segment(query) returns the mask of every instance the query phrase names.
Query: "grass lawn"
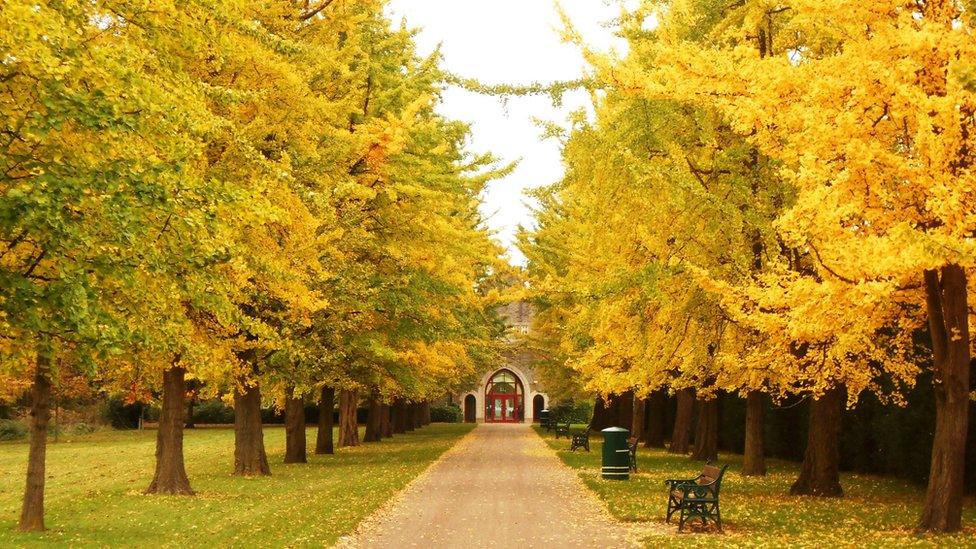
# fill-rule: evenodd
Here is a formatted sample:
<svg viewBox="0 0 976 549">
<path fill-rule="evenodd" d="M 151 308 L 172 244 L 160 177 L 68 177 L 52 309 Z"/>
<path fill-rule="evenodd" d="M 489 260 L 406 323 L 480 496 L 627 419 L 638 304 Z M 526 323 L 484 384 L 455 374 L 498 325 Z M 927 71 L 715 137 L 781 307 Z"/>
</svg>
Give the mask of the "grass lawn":
<svg viewBox="0 0 976 549">
<path fill-rule="evenodd" d="M 474 426 L 467 424 L 436 424 L 380 442 L 342 450 L 331 456 L 309 455 L 309 464 L 283 465 L 284 428 L 265 428 L 265 442 L 272 468 L 272 477 L 242 478 L 230 475 L 233 468 L 233 429 L 188 429 L 184 443 L 188 474 L 197 495 L 192 497 L 142 495 L 154 471 L 155 431 L 106 431 L 49 444 L 47 465 L 46 524 L 49 530 L 42 534 L 19 534 L 14 529 L 19 514 L 26 465 L 27 443 L 0 443 L 0 547 L 65 545 L 78 546 L 320 546 L 333 544 L 409 482 Z M 313 450 L 315 430 L 308 429 L 309 448 Z"/>
<path fill-rule="evenodd" d="M 769 474 L 765 477 L 744 477 L 739 474 L 742 455 L 720 454 L 719 465 L 731 464 L 722 484 L 721 500 L 724 534 L 702 532 L 677 534 L 676 519 L 673 533 L 652 535 L 643 541 L 649 547 L 737 546 L 742 547 L 897 547 L 908 546 L 976 547 L 976 509 L 972 500 L 967 498 L 963 519 L 965 530 L 962 534 L 938 536 L 917 536 L 911 531 L 919 515 L 925 492 L 922 488 L 894 479 L 847 473 L 841 474 L 841 483 L 845 491 L 844 498 L 815 498 L 789 496 L 787 491 L 799 472 L 799 464 L 776 460 L 767 460 Z M 600 475 L 602 445 L 599 435 L 591 436 L 591 452 L 568 452 L 569 441 L 564 438 L 556 441 L 554 435 L 535 428 L 567 465 L 575 469 L 585 483 L 605 501 L 611 513 L 622 521 L 663 523 L 667 502 L 664 479 L 695 477 L 702 464 L 661 450 L 640 448 L 638 456 L 638 473 L 628 481 L 603 480 Z"/>
</svg>

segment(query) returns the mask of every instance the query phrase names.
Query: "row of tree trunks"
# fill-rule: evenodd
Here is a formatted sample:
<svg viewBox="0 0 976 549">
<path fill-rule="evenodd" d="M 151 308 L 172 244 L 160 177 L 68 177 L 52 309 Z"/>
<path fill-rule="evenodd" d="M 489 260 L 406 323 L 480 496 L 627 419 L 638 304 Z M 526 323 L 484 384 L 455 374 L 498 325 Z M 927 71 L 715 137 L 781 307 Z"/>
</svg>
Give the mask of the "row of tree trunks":
<svg viewBox="0 0 976 549">
<path fill-rule="evenodd" d="M 412 403 L 404 403 L 404 418 L 405 428 L 407 432 L 411 432 L 416 429 L 417 425 L 416 424 L 415 405 Z"/>
<path fill-rule="evenodd" d="M 183 449 L 184 401 L 186 396 L 185 369 L 176 365 L 179 360 L 177 356 L 172 367 L 163 372 L 163 382 L 162 403 L 159 423 L 157 431 L 155 475 L 145 493 L 152 494 L 190 495 L 194 494 L 185 470 Z"/>
<path fill-rule="evenodd" d="M 392 410 L 391 406 L 387 404 L 381 405 L 380 422 L 380 432 L 382 438 L 389 438 L 393 436 L 392 418 L 391 417 Z"/>
<path fill-rule="evenodd" d="M 842 407 L 844 400 L 844 388 L 835 386 L 810 403 L 808 437 L 800 475 L 790 489 L 790 494 L 829 497 L 844 495 L 839 480 L 839 437 Z"/>
<path fill-rule="evenodd" d="M 357 416 L 358 398 L 358 392 L 354 390 L 344 389 L 340 390 L 339 401 L 339 447 L 355 446 L 359 445 L 359 440 Z"/>
<path fill-rule="evenodd" d="M 235 475 L 248 476 L 271 475 L 264 444 L 261 414 L 261 391 L 256 379 L 257 364 L 255 351 L 249 350 L 241 357 L 252 366 L 252 376 L 241 376 L 237 379 L 234 394 L 235 432 Z"/>
<path fill-rule="evenodd" d="M 589 430 L 600 431 L 609 427 L 627 427 L 632 425 L 634 398 L 633 392 L 628 391 L 624 393 L 607 397 L 598 396 L 594 408 L 594 412 L 589 425 Z"/>
<path fill-rule="evenodd" d="M 698 411 L 694 441 L 691 458 L 696 460 L 705 461 L 712 461 L 718 458 L 718 399 L 712 398 L 698 400 Z"/>
<path fill-rule="evenodd" d="M 667 394 L 665 390 L 659 390 L 652 393 L 646 401 L 646 409 L 647 419 L 643 438 L 645 447 L 650 448 L 663 448 L 665 443 L 666 421 L 666 415 L 668 399 Z"/>
<path fill-rule="evenodd" d="M 417 424 L 417 428 L 421 428 L 426 425 L 424 407 L 424 402 L 420 402 L 416 404 Z"/>
<path fill-rule="evenodd" d="M 422 419 L 423 425 L 428 425 L 432 423 L 431 416 L 431 406 L 429 401 L 424 401 L 422 404 Z"/>
<path fill-rule="evenodd" d="M 317 454 L 334 454 L 334 449 L 333 431 L 334 423 L 335 395 L 335 388 L 328 386 L 323 386 L 320 391 L 318 427 L 315 452 Z"/>
<path fill-rule="evenodd" d="M 287 387 L 285 398 L 285 418 L 286 446 L 284 463 L 307 463 L 306 439 L 306 425 L 304 407 L 304 398 L 295 395 L 294 387 Z"/>
<path fill-rule="evenodd" d="M 382 405 L 377 396 L 373 395 L 368 399 L 368 412 L 365 432 L 363 438 L 363 442 L 379 442 L 382 438 L 381 424 L 382 422 Z"/>
<path fill-rule="evenodd" d="M 764 394 L 759 391 L 750 391 L 746 398 L 746 411 L 745 444 L 742 474 L 748 476 L 763 476 L 767 473 L 764 456 L 764 408 Z"/>
<path fill-rule="evenodd" d="M 671 441 L 668 452 L 674 454 L 687 454 L 690 450 L 690 436 L 691 432 L 695 398 L 693 389 L 686 388 L 677 392 L 677 409 Z"/>
<path fill-rule="evenodd" d="M 41 531 L 45 530 L 44 519 L 44 500 L 47 432 L 50 415 L 51 381 L 50 376 L 50 356 L 47 349 L 39 348 L 31 394 L 30 427 L 30 436 L 26 484 L 21 514 L 18 527 L 22 531 Z"/>
<path fill-rule="evenodd" d="M 405 433 L 407 429 L 406 412 L 406 405 L 404 401 L 398 399 L 394 404 L 392 408 L 391 419 L 394 434 L 401 434 Z"/>
</svg>

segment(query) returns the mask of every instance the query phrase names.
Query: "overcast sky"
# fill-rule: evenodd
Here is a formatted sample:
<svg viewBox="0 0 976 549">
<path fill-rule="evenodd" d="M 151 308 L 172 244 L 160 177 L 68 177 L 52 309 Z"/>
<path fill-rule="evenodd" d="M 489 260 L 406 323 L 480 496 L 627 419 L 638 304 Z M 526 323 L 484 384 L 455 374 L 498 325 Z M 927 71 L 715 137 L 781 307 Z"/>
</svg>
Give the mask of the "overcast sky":
<svg viewBox="0 0 976 549">
<path fill-rule="evenodd" d="M 408 26 L 422 28 L 417 40 L 421 54 L 429 54 L 441 43 L 446 69 L 458 75 L 475 78 L 484 83 L 523 83 L 574 79 L 581 74 L 584 63 L 575 46 L 561 43 L 558 32 L 560 22 L 553 0 L 393 0 L 390 4 L 395 25 L 404 17 Z M 445 93 L 442 111 L 446 116 L 471 123 L 473 133 L 471 147 L 473 151 L 489 151 L 506 161 L 521 160 L 518 169 L 506 178 L 492 183 L 484 198 L 484 212 L 499 241 L 508 249 L 510 262 L 523 265 L 525 259 L 514 246 L 514 234 L 518 225 L 531 226 L 532 216 L 524 190 L 558 181 L 563 171 L 558 143 L 552 140 L 543 141 L 532 117 L 563 123 L 568 113 L 589 102 L 583 92 L 568 93 L 561 109 L 554 108 L 548 97 L 511 98 L 504 106 L 498 99 L 452 88 Z M 618 2 L 608 0 L 563 0 L 562 5 L 589 43 L 601 49 L 621 47 L 605 24 L 619 14 Z"/>
</svg>

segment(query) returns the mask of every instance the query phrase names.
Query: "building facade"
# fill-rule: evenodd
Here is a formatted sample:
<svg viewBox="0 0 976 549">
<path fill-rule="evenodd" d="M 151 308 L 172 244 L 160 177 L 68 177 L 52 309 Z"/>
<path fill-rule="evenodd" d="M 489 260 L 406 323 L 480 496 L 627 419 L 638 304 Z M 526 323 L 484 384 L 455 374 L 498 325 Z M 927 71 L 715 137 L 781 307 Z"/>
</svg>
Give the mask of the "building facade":
<svg viewBox="0 0 976 549">
<path fill-rule="evenodd" d="M 548 407 L 549 399 L 531 367 L 530 355 L 521 343 L 522 337 L 528 334 L 533 314 L 533 307 L 527 302 L 514 302 L 502 307 L 499 311 L 507 326 L 508 349 L 504 354 L 503 363 L 482 374 L 477 385 L 472 389 L 457 396 L 466 422 L 530 423 L 536 421 L 540 411 Z"/>
</svg>

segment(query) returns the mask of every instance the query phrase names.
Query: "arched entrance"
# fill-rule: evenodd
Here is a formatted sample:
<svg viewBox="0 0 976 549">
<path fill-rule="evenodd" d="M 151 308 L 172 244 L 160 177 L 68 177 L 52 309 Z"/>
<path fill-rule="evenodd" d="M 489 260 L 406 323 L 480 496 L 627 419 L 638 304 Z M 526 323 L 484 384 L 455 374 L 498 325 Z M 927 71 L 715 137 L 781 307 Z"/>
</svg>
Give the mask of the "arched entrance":
<svg viewBox="0 0 976 549">
<path fill-rule="evenodd" d="M 468 423 L 476 423 L 476 396 L 470 394 L 465 397 L 464 402 L 464 421 Z"/>
<path fill-rule="evenodd" d="M 533 422 L 539 422 L 541 413 L 545 406 L 544 399 L 545 398 L 541 395 L 538 394 L 533 397 Z"/>
<path fill-rule="evenodd" d="M 520 380 L 514 373 L 504 368 L 495 373 L 488 381 L 485 391 L 485 422 L 521 422 L 524 416 L 524 389 Z"/>
</svg>

